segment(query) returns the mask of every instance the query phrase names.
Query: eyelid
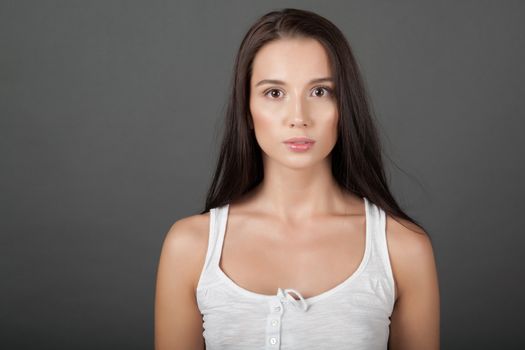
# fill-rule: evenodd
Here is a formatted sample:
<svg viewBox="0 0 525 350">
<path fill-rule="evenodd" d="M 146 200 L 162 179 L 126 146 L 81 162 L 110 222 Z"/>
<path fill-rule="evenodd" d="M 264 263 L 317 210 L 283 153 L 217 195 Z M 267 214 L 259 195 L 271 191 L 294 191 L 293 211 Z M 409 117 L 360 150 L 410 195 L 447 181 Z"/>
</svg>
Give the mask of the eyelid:
<svg viewBox="0 0 525 350">
<path fill-rule="evenodd" d="M 327 92 L 331 94 L 333 91 L 334 90 L 330 87 L 325 85 L 320 85 L 312 88 L 312 91 L 317 89 L 322 88 L 326 90 Z M 272 87 L 263 92 L 263 96 L 267 96 L 269 92 L 274 90 L 281 91 L 284 95 L 284 93 L 281 89 L 273 87 Z M 271 99 L 276 99 L 274 98 L 273 98 Z"/>
</svg>

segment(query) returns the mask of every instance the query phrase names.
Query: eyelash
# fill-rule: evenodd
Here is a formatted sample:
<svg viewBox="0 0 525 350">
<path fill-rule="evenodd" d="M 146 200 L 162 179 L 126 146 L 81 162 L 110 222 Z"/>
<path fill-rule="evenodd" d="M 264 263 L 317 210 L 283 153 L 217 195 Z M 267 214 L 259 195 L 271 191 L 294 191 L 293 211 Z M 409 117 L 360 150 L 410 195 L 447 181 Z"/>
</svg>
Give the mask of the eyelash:
<svg viewBox="0 0 525 350">
<path fill-rule="evenodd" d="M 333 90 L 329 87 L 327 86 L 318 86 L 313 89 L 314 91 L 318 89 L 323 89 L 326 91 L 330 94 L 332 94 Z M 272 91 L 277 90 L 275 91 L 279 91 L 283 92 L 281 90 L 273 88 L 267 90 L 262 94 L 265 96 L 266 96 Z M 277 98 L 273 98 L 271 99 L 275 99 Z M 325 97 L 323 96 L 322 96 L 320 97 Z"/>
</svg>

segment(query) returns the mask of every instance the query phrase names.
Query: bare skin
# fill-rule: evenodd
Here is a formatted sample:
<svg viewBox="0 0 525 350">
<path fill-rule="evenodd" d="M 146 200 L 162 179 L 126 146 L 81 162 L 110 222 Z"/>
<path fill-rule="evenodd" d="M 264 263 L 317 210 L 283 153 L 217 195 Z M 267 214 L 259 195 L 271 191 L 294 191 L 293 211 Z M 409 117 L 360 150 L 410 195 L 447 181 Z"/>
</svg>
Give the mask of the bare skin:
<svg viewBox="0 0 525 350">
<path fill-rule="evenodd" d="M 331 175 L 329 155 L 336 141 L 337 115 L 335 100 L 317 83 L 309 83 L 312 79 L 331 76 L 327 54 L 319 43 L 311 39 L 282 39 L 264 46 L 256 55 L 251 83 L 250 107 L 257 140 L 262 149 L 265 174 L 263 182 L 243 198 L 231 203 L 220 267 L 238 286 L 260 294 L 274 295 L 279 287 L 298 289 L 305 298 L 317 295 L 339 284 L 356 270 L 363 256 L 365 241 L 365 215 L 363 199 L 340 190 Z M 163 245 L 158 269 L 155 308 L 155 350 L 204 349 L 202 318 L 195 299 L 196 286 L 204 263 L 208 241 L 209 213 L 181 218 L 170 228 Z M 396 287 L 396 301 L 391 320 L 390 350 L 439 349 L 439 298 L 437 274 L 431 243 L 425 232 L 411 224 L 388 216 L 386 229 L 388 246 Z M 287 150 L 282 141 L 292 136 L 307 136 L 317 141 L 312 149 L 300 154 Z M 283 84 L 270 83 L 257 85 L 263 79 L 279 79 Z M 332 87 L 331 82 L 322 82 L 323 86 Z"/>
</svg>

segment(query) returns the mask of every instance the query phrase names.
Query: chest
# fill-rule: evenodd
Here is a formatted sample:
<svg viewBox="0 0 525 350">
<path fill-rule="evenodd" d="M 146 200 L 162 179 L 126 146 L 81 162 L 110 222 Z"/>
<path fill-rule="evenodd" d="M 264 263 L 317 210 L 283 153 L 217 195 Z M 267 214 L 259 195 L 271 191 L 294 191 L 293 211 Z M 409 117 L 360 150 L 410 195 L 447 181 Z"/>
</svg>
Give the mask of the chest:
<svg viewBox="0 0 525 350">
<path fill-rule="evenodd" d="M 253 220 L 249 222 L 230 220 L 225 234 L 219 266 L 224 273 L 240 287 L 259 294 L 272 295 L 279 288 L 292 288 L 300 291 L 303 297 L 307 298 L 318 295 L 332 288 L 345 280 L 355 272 L 362 261 L 365 249 L 365 221 L 362 216 L 351 219 L 345 218 L 326 220 L 294 228 L 285 227 L 260 220 Z"/>
</svg>

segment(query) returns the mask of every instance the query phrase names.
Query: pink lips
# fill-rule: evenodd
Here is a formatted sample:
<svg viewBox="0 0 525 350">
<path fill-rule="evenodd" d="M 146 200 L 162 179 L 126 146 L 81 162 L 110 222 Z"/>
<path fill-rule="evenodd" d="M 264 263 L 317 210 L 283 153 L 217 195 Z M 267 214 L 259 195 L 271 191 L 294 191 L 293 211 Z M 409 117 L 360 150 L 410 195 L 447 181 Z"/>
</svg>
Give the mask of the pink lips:
<svg viewBox="0 0 525 350">
<path fill-rule="evenodd" d="M 306 137 L 294 137 L 284 141 L 284 142 L 290 150 L 299 152 L 303 152 L 313 147 L 315 141 Z"/>
</svg>

